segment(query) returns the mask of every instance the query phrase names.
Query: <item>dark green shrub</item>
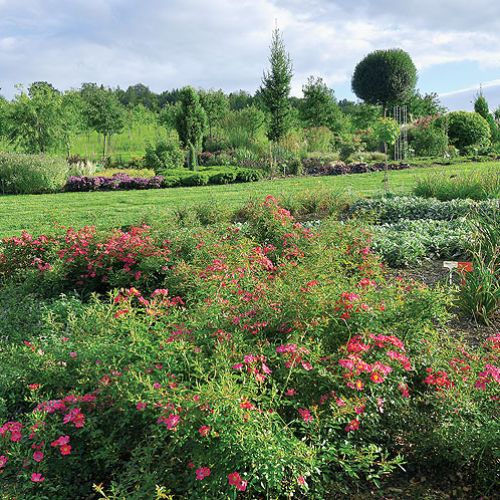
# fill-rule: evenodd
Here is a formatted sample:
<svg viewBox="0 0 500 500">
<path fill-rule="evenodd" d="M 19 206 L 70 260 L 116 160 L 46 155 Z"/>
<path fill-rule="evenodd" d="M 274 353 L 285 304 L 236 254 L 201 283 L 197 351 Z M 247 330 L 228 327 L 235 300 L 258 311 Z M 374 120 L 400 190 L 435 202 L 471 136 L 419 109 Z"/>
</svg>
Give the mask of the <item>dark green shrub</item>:
<svg viewBox="0 0 500 500">
<path fill-rule="evenodd" d="M 448 147 L 448 137 L 445 130 L 434 122 L 429 123 L 423 123 L 409 129 L 409 143 L 414 152 L 415 156 L 431 157 L 434 156 L 444 156 Z"/>
<path fill-rule="evenodd" d="M 35 155 L 12 153 L 0 153 L 0 192 L 3 194 L 34 194 L 61 191 L 68 177 L 69 166 L 65 159 L 56 157 L 41 155 Z"/>
<path fill-rule="evenodd" d="M 170 138 L 169 140 L 162 139 L 158 140 L 154 146 L 147 144 L 146 149 L 145 158 L 144 162 L 147 167 L 154 169 L 155 173 L 163 175 L 165 174 L 167 170 L 182 168 L 184 165 L 184 153 L 181 148 L 178 140 L 174 140 Z"/>
<path fill-rule="evenodd" d="M 180 179 L 181 186 L 201 186 L 209 184 L 209 174 L 205 172 L 197 172 Z"/>
<path fill-rule="evenodd" d="M 239 182 L 252 182 L 257 181 L 263 179 L 265 175 L 262 170 L 254 169 L 249 169 L 241 168 L 237 170 L 237 174 L 236 181 Z"/>
<path fill-rule="evenodd" d="M 491 132 L 487 121 L 482 116 L 474 112 L 456 111 L 447 114 L 448 136 L 451 144 L 455 146 L 460 150 L 461 154 L 474 153 L 480 152 L 485 150 L 490 146 L 491 138 Z"/>
<path fill-rule="evenodd" d="M 209 184 L 229 184 L 235 182 L 237 178 L 237 169 L 226 169 L 226 170 L 209 174 Z"/>
</svg>

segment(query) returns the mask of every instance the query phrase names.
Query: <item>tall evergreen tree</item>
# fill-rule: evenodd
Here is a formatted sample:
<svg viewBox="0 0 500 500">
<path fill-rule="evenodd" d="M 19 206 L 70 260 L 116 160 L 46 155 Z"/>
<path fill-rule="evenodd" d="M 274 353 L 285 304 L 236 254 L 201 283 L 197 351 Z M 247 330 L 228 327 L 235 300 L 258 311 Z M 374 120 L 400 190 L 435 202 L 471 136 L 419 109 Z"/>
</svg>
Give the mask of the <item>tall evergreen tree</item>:
<svg viewBox="0 0 500 500">
<path fill-rule="evenodd" d="M 293 74 L 293 66 L 289 55 L 286 51 L 282 35 L 277 27 L 273 32 L 269 60 L 271 68 L 264 73 L 260 90 L 264 104 L 270 113 L 271 117 L 268 133 L 268 138 L 275 141 L 284 136 L 290 127 L 290 108 L 289 97 L 291 89 L 291 81 Z"/>
<path fill-rule="evenodd" d="M 474 106 L 474 111 L 483 117 L 487 121 L 490 128 L 492 141 L 496 143 L 499 139 L 499 132 L 498 125 L 494 117 L 490 112 L 488 103 L 481 90 L 475 99 Z"/>
<path fill-rule="evenodd" d="M 184 87 L 181 92 L 181 106 L 176 118 L 176 128 L 180 139 L 184 147 L 188 150 L 189 158 L 188 164 L 192 170 L 197 169 L 197 153 L 201 150 L 203 138 L 206 131 L 207 123 L 207 118 L 206 113 L 201 104 L 198 93 L 191 87 Z"/>
</svg>

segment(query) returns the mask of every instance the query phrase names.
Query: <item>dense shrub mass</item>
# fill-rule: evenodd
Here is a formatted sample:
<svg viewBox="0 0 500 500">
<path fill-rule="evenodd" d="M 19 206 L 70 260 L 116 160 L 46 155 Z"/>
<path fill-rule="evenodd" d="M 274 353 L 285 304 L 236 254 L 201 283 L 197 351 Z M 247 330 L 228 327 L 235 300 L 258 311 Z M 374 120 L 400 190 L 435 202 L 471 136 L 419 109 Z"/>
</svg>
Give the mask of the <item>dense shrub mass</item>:
<svg viewBox="0 0 500 500">
<path fill-rule="evenodd" d="M 197 172 L 193 172 L 186 169 L 174 169 L 168 170 L 164 176 L 156 176 L 143 178 L 137 177 L 131 177 L 127 174 L 123 173 L 116 173 L 109 177 L 108 176 L 82 177 L 71 176 L 68 180 L 65 187 L 65 191 L 98 191 L 144 189 L 156 189 L 169 187 L 186 186 L 197 186 L 211 184 L 227 184 L 235 182 L 249 182 L 259 180 L 263 178 L 263 172 L 256 170 L 218 167 L 218 168 L 209 167 L 202 171 Z"/>
<path fill-rule="evenodd" d="M 494 447 L 499 425 L 494 417 L 498 402 L 498 335 L 473 352 L 440 342 L 435 325 L 446 319 L 447 294 L 406 280 L 385 278 L 378 258 L 369 250 L 370 236 L 357 226 L 326 220 L 316 232 L 299 224 L 270 196 L 264 202 L 248 204 L 241 224 L 176 229 L 140 227 L 100 234 L 90 227 L 51 237 L 25 235 L 2 241 L 0 264 L 0 312 L 5 311 L 4 346 L 0 353 L 0 483 L 8 498 L 89 498 L 95 483 L 112 498 L 154 498 L 159 493 L 191 498 L 290 497 L 324 498 L 342 492 L 355 493 L 361 481 L 378 482 L 406 458 L 425 465 L 431 452 L 436 467 L 457 467 L 484 492 L 496 481 L 484 471 L 495 466 Z"/>
<path fill-rule="evenodd" d="M 491 139 L 491 132 L 488 123 L 480 114 L 474 112 L 458 111 L 449 113 L 446 117 L 448 130 L 448 136 L 451 144 L 457 147 L 461 153 L 477 153 L 485 150 L 489 147 Z"/>
<path fill-rule="evenodd" d="M 0 192 L 3 194 L 34 194 L 52 192 L 61 190 L 66 180 L 69 168 L 68 164 L 64 159 L 57 157 L 42 155 L 35 155 L 12 153 L 6 153 L 0 152 Z"/>
</svg>

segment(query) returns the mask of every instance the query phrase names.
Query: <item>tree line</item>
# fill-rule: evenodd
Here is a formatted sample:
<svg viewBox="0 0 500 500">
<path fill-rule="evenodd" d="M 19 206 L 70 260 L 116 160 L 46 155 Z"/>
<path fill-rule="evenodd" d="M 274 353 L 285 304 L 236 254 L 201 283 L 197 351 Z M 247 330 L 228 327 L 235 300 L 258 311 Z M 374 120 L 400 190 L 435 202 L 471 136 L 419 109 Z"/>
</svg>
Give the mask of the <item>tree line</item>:
<svg viewBox="0 0 500 500">
<path fill-rule="evenodd" d="M 0 137 L 11 147 L 27 153 L 71 152 L 71 138 L 93 130 L 102 136 L 102 155 L 106 156 L 112 136 L 123 131 L 132 110 L 150 117 L 162 126 L 177 129 L 182 144 L 193 158 L 203 148 L 203 141 L 213 139 L 223 122 L 233 113 L 245 111 L 247 116 L 246 126 L 251 130 L 264 124 L 269 141 L 279 141 L 293 128 L 325 127 L 335 134 L 369 127 L 394 104 L 406 104 L 413 118 L 437 114 L 444 111 L 435 93 L 423 95 L 416 89 L 417 75 L 415 67 L 408 54 L 398 49 L 373 52 L 356 66 L 352 81 L 352 89 L 361 101 L 337 100 L 333 91 L 320 76 L 311 76 L 304 85 L 302 97 L 290 96 L 293 73 L 292 59 L 286 50 L 281 31 L 275 28 L 270 48 L 269 68 L 264 72 L 260 88 L 253 94 L 243 90 L 227 93 L 221 90 L 205 90 L 188 87 L 156 93 L 140 82 L 125 89 L 105 87 L 96 83 L 83 83 L 79 89 L 60 91 L 48 82 L 34 82 L 26 89 L 19 85 L 15 97 L 9 101 L 0 96 Z"/>
</svg>

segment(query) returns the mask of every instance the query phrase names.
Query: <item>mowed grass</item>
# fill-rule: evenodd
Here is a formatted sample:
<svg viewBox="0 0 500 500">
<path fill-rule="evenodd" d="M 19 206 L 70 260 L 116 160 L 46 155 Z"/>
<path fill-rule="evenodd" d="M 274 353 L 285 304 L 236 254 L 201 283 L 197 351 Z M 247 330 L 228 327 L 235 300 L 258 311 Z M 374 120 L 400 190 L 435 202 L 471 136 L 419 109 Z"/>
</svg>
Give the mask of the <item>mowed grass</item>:
<svg viewBox="0 0 500 500">
<path fill-rule="evenodd" d="M 217 202 L 232 207 L 241 205 L 251 198 L 262 198 L 269 194 L 276 196 L 288 196 L 295 193 L 312 192 L 319 190 L 341 193 L 354 197 L 370 197 L 384 192 L 384 172 L 338 176 L 308 177 L 281 179 L 244 184 L 155 190 L 84 193 L 64 193 L 45 195 L 0 196 L 0 237 L 17 235 L 24 230 L 35 234 L 60 232 L 61 227 L 82 227 L 86 225 L 94 225 L 101 229 L 126 226 L 134 224 L 159 222 L 171 210 L 195 204 Z M 491 162 L 445 166 L 425 167 L 389 172 L 389 187 L 391 192 L 402 194 L 410 194 L 418 176 L 434 172 L 445 172 L 450 175 L 486 168 L 500 168 L 500 162 Z"/>
</svg>

